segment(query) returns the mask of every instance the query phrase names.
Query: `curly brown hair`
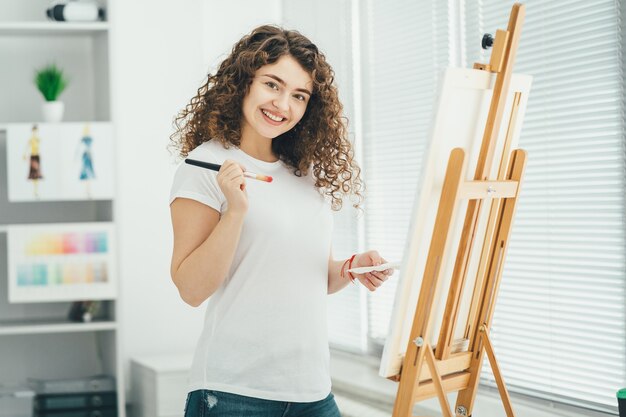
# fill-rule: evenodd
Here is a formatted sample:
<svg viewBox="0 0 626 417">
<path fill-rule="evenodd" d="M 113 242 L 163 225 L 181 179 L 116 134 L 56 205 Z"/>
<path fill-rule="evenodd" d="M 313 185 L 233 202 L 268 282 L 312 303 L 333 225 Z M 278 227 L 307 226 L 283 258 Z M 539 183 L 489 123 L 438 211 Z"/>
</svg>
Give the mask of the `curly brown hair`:
<svg viewBox="0 0 626 417">
<path fill-rule="evenodd" d="M 222 62 L 214 75 L 208 74 L 206 82 L 198 89 L 196 95 L 174 120 L 175 131 L 170 138 L 171 144 L 181 157 L 186 157 L 190 151 L 208 140 L 219 140 L 227 149 L 231 143 L 238 147 L 240 143 L 243 101 L 248 92 L 256 71 L 261 67 L 275 62 L 284 55 L 290 55 L 309 73 L 313 81 L 313 91 L 304 115 L 296 126 L 272 140 L 272 151 L 285 163 L 294 169 L 293 173 L 297 176 L 307 175 L 311 164 L 318 190 L 332 199 L 332 210 L 341 210 L 344 196 L 351 194 L 359 200 L 352 205 L 357 209 L 363 199 L 361 192 L 365 188 L 360 176 L 361 170 L 354 160 L 353 148 L 347 137 L 347 123 L 334 81 L 334 72 L 323 55 L 310 40 L 298 32 L 271 25 L 264 25 L 255 29 L 235 44 L 230 55 Z"/>
</svg>

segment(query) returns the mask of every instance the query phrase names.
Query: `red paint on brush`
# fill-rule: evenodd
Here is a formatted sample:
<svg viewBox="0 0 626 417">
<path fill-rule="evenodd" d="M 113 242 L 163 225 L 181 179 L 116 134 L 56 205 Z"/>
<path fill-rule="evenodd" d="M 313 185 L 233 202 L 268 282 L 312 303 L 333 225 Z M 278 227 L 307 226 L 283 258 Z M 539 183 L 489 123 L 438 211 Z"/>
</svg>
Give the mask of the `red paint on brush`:
<svg viewBox="0 0 626 417">
<path fill-rule="evenodd" d="M 273 178 L 270 176 L 260 175 L 256 175 L 255 179 L 267 182 L 269 183 L 273 181 Z"/>
</svg>

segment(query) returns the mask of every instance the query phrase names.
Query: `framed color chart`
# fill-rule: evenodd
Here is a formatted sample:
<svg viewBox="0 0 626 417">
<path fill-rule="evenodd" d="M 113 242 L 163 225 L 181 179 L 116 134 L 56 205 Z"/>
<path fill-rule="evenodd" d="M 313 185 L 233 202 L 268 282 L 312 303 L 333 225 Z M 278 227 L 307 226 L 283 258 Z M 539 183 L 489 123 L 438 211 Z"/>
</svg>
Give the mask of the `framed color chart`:
<svg viewBox="0 0 626 417">
<path fill-rule="evenodd" d="M 9 281 L 8 296 L 11 303 L 28 302 L 76 301 L 115 299 L 117 294 L 117 282 L 113 223 L 62 223 L 35 225 L 12 225 L 7 227 Z"/>
</svg>

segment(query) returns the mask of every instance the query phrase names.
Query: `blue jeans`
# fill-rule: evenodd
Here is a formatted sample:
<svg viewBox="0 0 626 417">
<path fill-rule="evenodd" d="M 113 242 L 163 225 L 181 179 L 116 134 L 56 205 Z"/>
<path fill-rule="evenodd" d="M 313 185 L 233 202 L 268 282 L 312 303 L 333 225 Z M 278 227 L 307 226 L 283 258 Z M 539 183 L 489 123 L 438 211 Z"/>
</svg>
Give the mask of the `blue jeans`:
<svg viewBox="0 0 626 417">
<path fill-rule="evenodd" d="M 332 392 L 323 400 L 313 402 L 303 403 L 268 400 L 211 390 L 197 390 L 189 393 L 186 400 L 184 417 L 208 417 L 212 416 L 221 417 L 341 417 Z"/>
</svg>

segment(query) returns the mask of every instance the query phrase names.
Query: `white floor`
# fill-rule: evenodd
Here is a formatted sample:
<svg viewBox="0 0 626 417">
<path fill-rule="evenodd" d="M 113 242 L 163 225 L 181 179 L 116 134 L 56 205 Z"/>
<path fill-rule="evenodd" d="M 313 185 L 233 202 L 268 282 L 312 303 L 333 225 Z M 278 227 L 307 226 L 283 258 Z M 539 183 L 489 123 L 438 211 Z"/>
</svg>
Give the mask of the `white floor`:
<svg viewBox="0 0 626 417">
<path fill-rule="evenodd" d="M 384 411 L 377 408 L 376 407 L 363 402 L 351 396 L 335 392 L 334 394 L 336 402 L 343 417 L 391 417 L 391 410 Z"/>
</svg>

